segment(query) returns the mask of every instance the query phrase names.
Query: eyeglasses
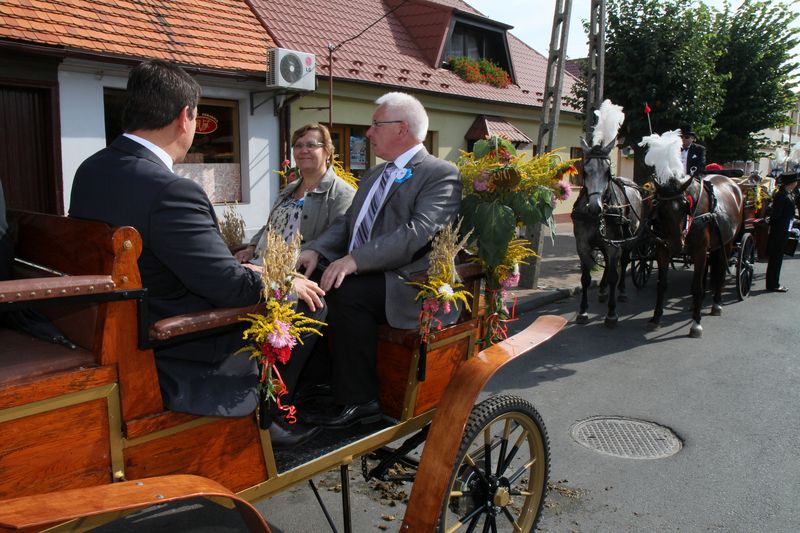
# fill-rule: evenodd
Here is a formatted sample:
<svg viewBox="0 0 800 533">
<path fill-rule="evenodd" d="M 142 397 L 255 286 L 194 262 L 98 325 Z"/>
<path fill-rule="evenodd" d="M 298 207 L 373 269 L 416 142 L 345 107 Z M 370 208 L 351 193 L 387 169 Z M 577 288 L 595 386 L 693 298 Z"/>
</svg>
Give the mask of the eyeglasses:
<svg viewBox="0 0 800 533">
<path fill-rule="evenodd" d="M 297 150 L 301 150 L 304 148 L 311 150 L 325 146 L 325 144 L 320 142 L 310 142 L 304 143 L 298 142 L 293 145 L 293 149 Z"/>
<path fill-rule="evenodd" d="M 395 120 L 379 121 L 373 120 L 372 122 L 372 126 L 375 127 L 380 127 L 381 125 L 397 123 L 401 123 L 405 121 L 401 120 Z"/>
</svg>

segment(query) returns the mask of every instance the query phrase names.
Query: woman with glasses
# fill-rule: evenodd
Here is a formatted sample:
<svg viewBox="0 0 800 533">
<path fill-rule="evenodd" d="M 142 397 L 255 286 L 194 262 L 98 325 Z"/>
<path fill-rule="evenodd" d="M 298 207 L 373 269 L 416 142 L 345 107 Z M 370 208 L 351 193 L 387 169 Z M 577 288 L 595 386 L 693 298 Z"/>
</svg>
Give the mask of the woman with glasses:
<svg viewBox="0 0 800 533">
<path fill-rule="evenodd" d="M 293 156 L 299 176 L 288 184 L 281 192 L 269 215 L 267 223 L 253 238 L 247 248 L 236 253 L 236 258 L 243 262 L 261 263 L 266 241 L 265 230 L 268 225 L 282 234 L 287 241 L 299 230 L 303 243 L 312 241 L 349 208 L 356 190 L 335 173 L 332 163 L 334 148 L 329 131 L 324 125 L 313 123 L 303 126 L 295 131 L 292 137 Z"/>
</svg>

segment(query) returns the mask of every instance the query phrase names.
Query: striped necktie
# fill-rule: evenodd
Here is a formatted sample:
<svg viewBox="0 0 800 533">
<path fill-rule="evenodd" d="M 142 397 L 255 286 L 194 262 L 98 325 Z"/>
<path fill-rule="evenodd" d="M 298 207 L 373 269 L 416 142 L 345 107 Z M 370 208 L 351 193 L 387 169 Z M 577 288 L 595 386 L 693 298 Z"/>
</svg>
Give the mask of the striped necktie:
<svg viewBox="0 0 800 533">
<path fill-rule="evenodd" d="M 372 227 L 376 216 L 382 203 L 383 197 L 388 184 L 391 180 L 391 175 L 397 167 L 392 163 L 388 163 L 375 190 L 368 208 L 356 232 L 356 236 L 353 242 L 352 249 L 357 249 L 364 245 L 369 240 Z"/>
</svg>

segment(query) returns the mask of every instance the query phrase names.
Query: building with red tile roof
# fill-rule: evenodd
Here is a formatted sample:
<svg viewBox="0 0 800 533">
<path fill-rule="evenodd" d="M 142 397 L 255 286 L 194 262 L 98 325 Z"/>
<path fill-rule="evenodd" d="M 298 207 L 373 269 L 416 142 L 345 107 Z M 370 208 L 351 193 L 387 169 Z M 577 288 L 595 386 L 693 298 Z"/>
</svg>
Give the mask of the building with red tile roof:
<svg viewBox="0 0 800 533">
<path fill-rule="evenodd" d="M 213 112 L 227 116 L 221 123 L 233 128 L 228 147 L 213 154 L 196 155 L 185 166 L 189 175 L 200 181 L 215 201 L 237 200 L 250 229 L 260 227 L 279 185 L 273 171 L 285 157 L 291 130 L 307 122 L 333 123 L 337 148 L 347 167 L 357 174 L 375 162 L 365 137 L 376 97 L 390 90 L 408 91 L 419 97 L 429 111 L 432 126 L 426 144 L 434 154 L 454 160 L 478 132 L 514 134 L 531 151 L 537 135 L 547 59 L 508 32 L 510 26 L 490 20 L 461 0 L 165 0 L 159 3 L 128 0 L 2 0 L 0 19 L 0 102 L 13 102 L 19 109 L 12 127 L 0 139 L 0 172 L 10 205 L 56 212 L 66 211 L 73 173 L 82 160 L 107 144 L 129 67 L 148 57 L 179 63 L 199 80 Z M 462 81 L 445 63 L 458 33 L 463 40 L 480 39 L 512 77 L 512 85 L 502 88 Z M 316 55 L 316 90 L 304 92 L 264 85 L 270 50 L 278 47 Z M 581 124 L 575 111 L 563 106 L 557 146 L 564 146 L 564 158 L 578 142 Z M 332 55 L 333 107 L 329 106 L 330 44 L 336 47 Z M 567 75 L 564 95 L 575 80 Z"/>
</svg>

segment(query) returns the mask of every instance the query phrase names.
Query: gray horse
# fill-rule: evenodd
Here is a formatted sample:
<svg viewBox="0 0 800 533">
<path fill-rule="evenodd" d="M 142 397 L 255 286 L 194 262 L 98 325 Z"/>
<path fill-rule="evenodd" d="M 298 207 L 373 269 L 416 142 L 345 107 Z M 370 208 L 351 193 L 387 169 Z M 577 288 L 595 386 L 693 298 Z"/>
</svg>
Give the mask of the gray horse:
<svg viewBox="0 0 800 533">
<path fill-rule="evenodd" d="M 591 269 L 595 264 L 594 251 L 599 249 L 604 258 L 605 268 L 600 284 L 599 297 L 602 302 L 607 292 L 608 308 L 605 320 L 606 327 L 614 327 L 619 319 L 616 310 L 616 289 L 620 292 L 619 301 L 625 301 L 625 271 L 629 261 L 630 251 L 636 240 L 642 220 L 642 200 L 639 188 L 630 180 L 612 175 L 610 153 L 616 143 L 615 139 L 604 146 L 596 145 L 590 148 L 582 137 L 583 157 L 583 187 L 575 203 L 571 214 L 578 253 L 581 264 L 581 280 L 582 290 L 580 307 L 576 319 L 577 323 L 588 323 L 588 290 L 591 280 Z"/>
</svg>

